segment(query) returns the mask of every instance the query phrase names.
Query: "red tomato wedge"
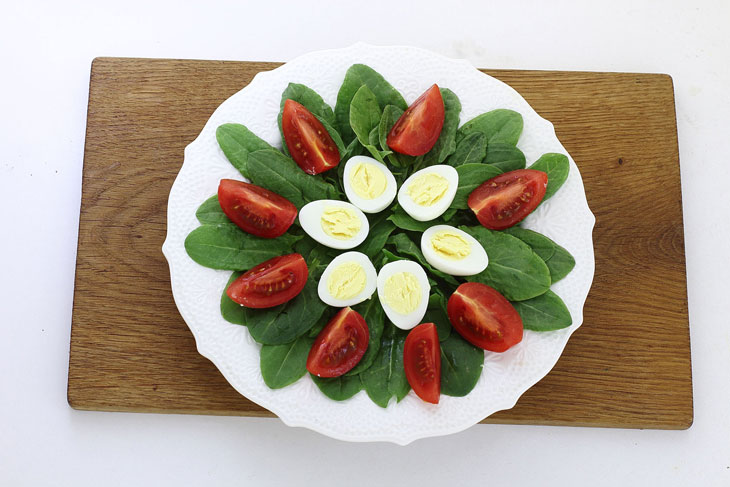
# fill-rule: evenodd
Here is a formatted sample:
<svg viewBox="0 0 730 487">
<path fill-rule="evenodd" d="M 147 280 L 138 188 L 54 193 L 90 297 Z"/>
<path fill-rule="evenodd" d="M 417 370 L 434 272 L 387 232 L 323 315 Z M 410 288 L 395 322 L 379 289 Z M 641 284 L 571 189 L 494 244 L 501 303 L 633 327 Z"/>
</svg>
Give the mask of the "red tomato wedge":
<svg viewBox="0 0 730 487">
<path fill-rule="evenodd" d="M 441 366 L 439 341 L 436 326 L 432 323 L 425 323 L 417 326 L 410 331 L 404 343 L 404 365 L 406 377 L 415 394 L 426 402 L 438 404 L 440 395 Z"/>
<path fill-rule="evenodd" d="M 283 304 L 298 295 L 305 285 L 308 277 L 308 268 L 304 259 L 300 254 L 295 253 L 270 259 L 254 267 L 235 280 L 227 289 L 227 295 L 235 302 L 249 308 L 267 308 Z"/>
<path fill-rule="evenodd" d="M 548 180 L 547 174 L 541 171 L 528 169 L 521 169 L 502 174 L 486 181 L 472 191 L 467 202 L 481 224 L 488 229 L 499 230 L 509 228 L 522 220 L 536 208 L 542 200 L 545 194 Z"/>
<path fill-rule="evenodd" d="M 460 285 L 448 300 L 447 311 L 451 323 L 456 331 L 465 339 L 474 345 L 483 349 L 495 352 L 503 352 L 521 341 L 523 336 L 523 326 L 521 317 L 509 301 L 493 288 L 484 284 L 472 282 L 468 282 Z"/>
<path fill-rule="evenodd" d="M 236 180 L 224 179 L 220 181 L 218 192 L 218 199 L 223 212 L 239 227 L 246 232 L 263 238 L 275 238 L 285 233 L 297 217 L 297 208 L 287 199 L 277 194 L 255 185 Z"/>
<path fill-rule="evenodd" d="M 308 110 L 304 106 L 293 100 L 286 99 L 282 116 L 282 127 L 283 135 L 291 156 L 303 171 L 313 175 L 326 171 L 337 166 L 340 161 L 340 153 L 335 143 L 321 122 Z"/>
<path fill-rule="evenodd" d="M 432 149 L 439 137 L 444 123 L 445 110 L 443 101 L 439 87 L 435 84 L 413 102 L 392 127 L 387 137 L 387 144 L 389 148 L 397 152 L 413 156 L 424 155 Z"/>
<path fill-rule="evenodd" d="M 309 372 L 319 377 L 338 377 L 349 371 L 360 361 L 368 347 L 369 335 L 369 330 L 365 320 L 360 314 L 349 307 L 346 307 L 339 311 L 327 324 L 317 337 L 309 353 L 306 367 Z"/>
</svg>

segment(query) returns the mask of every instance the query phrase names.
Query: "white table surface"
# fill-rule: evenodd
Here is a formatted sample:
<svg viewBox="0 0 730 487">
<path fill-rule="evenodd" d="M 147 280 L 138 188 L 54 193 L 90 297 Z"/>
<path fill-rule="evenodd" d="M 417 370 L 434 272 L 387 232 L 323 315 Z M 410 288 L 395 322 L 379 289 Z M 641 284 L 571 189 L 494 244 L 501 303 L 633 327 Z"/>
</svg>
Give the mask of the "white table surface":
<svg viewBox="0 0 730 487">
<path fill-rule="evenodd" d="M 730 269 L 729 249 L 730 105 L 730 3 L 705 1 L 682 7 L 679 2 L 613 1 L 600 8 L 584 1 L 542 2 L 421 2 L 419 7 L 399 6 L 396 1 L 332 2 L 211 2 L 192 8 L 180 0 L 160 2 L 4 2 L 0 14 L 0 215 L 4 223 L 1 231 L 0 310 L 0 485 L 297 485 L 395 485 L 396 478 L 407 483 L 459 485 L 466 481 L 496 485 L 730 485 Z M 675 84 L 682 178 L 695 409 L 695 423 L 688 431 L 651 431 L 560 427 L 477 425 L 457 435 L 418 441 L 405 448 L 386 444 L 352 444 L 333 440 L 304 429 L 287 427 L 275 419 L 83 412 L 71 410 L 65 399 L 89 71 L 94 56 L 116 56 L 285 61 L 307 51 L 345 46 L 360 40 L 376 44 L 411 44 L 490 68 L 656 72 L 671 74 Z"/>
</svg>

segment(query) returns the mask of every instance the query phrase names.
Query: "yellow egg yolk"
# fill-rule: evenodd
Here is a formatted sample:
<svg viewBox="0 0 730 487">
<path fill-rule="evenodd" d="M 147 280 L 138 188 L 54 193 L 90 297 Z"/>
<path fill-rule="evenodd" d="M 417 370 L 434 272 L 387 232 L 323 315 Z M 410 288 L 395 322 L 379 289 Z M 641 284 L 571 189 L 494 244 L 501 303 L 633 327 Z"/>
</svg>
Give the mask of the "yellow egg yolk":
<svg viewBox="0 0 730 487">
<path fill-rule="evenodd" d="M 340 240 L 347 240 L 351 239 L 357 235 L 361 228 L 361 222 L 357 215 L 352 209 L 344 207 L 338 207 L 333 206 L 325 208 L 321 215 L 321 226 L 325 234 Z"/>
<path fill-rule="evenodd" d="M 333 298 L 343 300 L 350 299 L 361 293 L 365 288 L 367 280 L 365 271 L 359 263 L 350 261 L 352 262 L 346 262 L 336 267 L 329 276 L 327 282 L 327 286 L 329 293 Z"/>
<path fill-rule="evenodd" d="M 360 197 L 367 200 L 371 200 L 377 198 L 385 191 L 387 184 L 385 173 L 379 167 L 374 164 L 360 163 L 353 170 L 350 177 L 350 183 L 355 193 Z"/>
<path fill-rule="evenodd" d="M 443 258 L 451 260 L 461 260 L 467 257 L 471 252 L 471 248 L 469 242 L 460 235 L 449 231 L 442 231 L 434 234 L 431 238 L 430 243 L 437 255 Z"/>
<path fill-rule="evenodd" d="M 383 290 L 385 301 L 392 309 L 401 314 L 405 315 L 413 312 L 419 306 L 421 299 L 421 287 L 417 279 L 412 273 L 406 272 L 402 272 L 391 275 L 386 281 Z"/>
<path fill-rule="evenodd" d="M 442 199 L 449 187 L 447 179 L 436 173 L 432 172 L 420 175 L 410 183 L 407 190 L 410 197 L 415 203 L 421 206 L 430 206 Z"/>
</svg>

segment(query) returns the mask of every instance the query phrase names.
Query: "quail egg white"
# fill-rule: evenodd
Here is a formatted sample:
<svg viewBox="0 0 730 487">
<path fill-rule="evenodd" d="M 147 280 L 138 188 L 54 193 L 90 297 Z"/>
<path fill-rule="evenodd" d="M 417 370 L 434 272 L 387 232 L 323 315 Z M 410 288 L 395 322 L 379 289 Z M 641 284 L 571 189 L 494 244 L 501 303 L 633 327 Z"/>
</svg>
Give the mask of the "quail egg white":
<svg viewBox="0 0 730 487">
<path fill-rule="evenodd" d="M 317 242 L 334 249 L 347 249 L 354 248 L 366 239 L 369 229 L 369 223 L 364 213 L 352 204 L 346 202 L 334 200 L 317 200 L 305 205 L 299 212 L 299 221 L 303 230 Z"/>
<path fill-rule="evenodd" d="M 458 173 L 454 167 L 442 164 L 428 167 L 417 171 L 404 182 L 398 192 L 398 203 L 413 219 L 420 221 L 430 221 L 442 215 L 450 206 L 455 196 L 458 186 Z"/>
<path fill-rule="evenodd" d="M 468 276 L 478 274 L 487 268 L 489 262 L 487 253 L 483 247 L 475 238 L 463 231 L 448 225 L 435 225 L 426 230 L 422 235 L 421 242 L 421 250 L 427 262 L 435 268 L 450 275 L 461 276 Z"/>
<path fill-rule="evenodd" d="M 377 276 L 377 287 L 379 300 L 389 320 L 400 329 L 408 330 L 419 324 L 425 313 L 428 305 L 430 286 L 426 273 L 418 263 L 408 260 L 400 260 L 384 264 Z"/>
<path fill-rule="evenodd" d="M 377 213 L 385 209 L 395 198 L 397 190 L 397 184 L 392 173 L 385 165 L 370 157 L 364 156 L 356 156 L 349 159 L 345 165 L 343 177 L 344 190 L 349 201 L 366 213 Z"/>
<path fill-rule="evenodd" d="M 323 302 L 334 307 L 343 307 L 352 306 L 370 298 L 376 290 L 377 284 L 377 274 L 375 268 L 369 258 L 363 253 L 353 251 L 343 253 L 332 260 L 323 273 L 318 284 L 318 295 Z"/>
</svg>

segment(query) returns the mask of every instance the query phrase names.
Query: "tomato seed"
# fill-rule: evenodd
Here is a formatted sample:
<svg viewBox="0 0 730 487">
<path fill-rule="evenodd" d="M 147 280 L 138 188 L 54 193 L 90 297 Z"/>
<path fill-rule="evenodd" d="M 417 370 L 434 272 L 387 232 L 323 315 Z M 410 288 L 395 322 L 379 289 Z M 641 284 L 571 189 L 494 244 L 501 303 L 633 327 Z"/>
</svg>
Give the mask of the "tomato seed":
<svg viewBox="0 0 730 487">
<path fill-rule="evenodd" d="M 261 279 L 257 282 L 253 283 L 253 288 L 255 292 L 269 296 L 271 295 L 289 288 L 295 283 L 296 279 L 293 272 L 289 271 L 283 279 L 278 279 L 274 281 L 267 279 Z"/>
<path fill-rule="evenodd" d="M 246 207 L 242 205 L 234 207 L 234 211 L 242 218 L 244 219 L 253 226 L 259 229 L 266 230 L 274 229 L 275 225 L 271 218 L 273 215 L 268 217 L 264 217 L 252 212 Z"/>
</svg>

